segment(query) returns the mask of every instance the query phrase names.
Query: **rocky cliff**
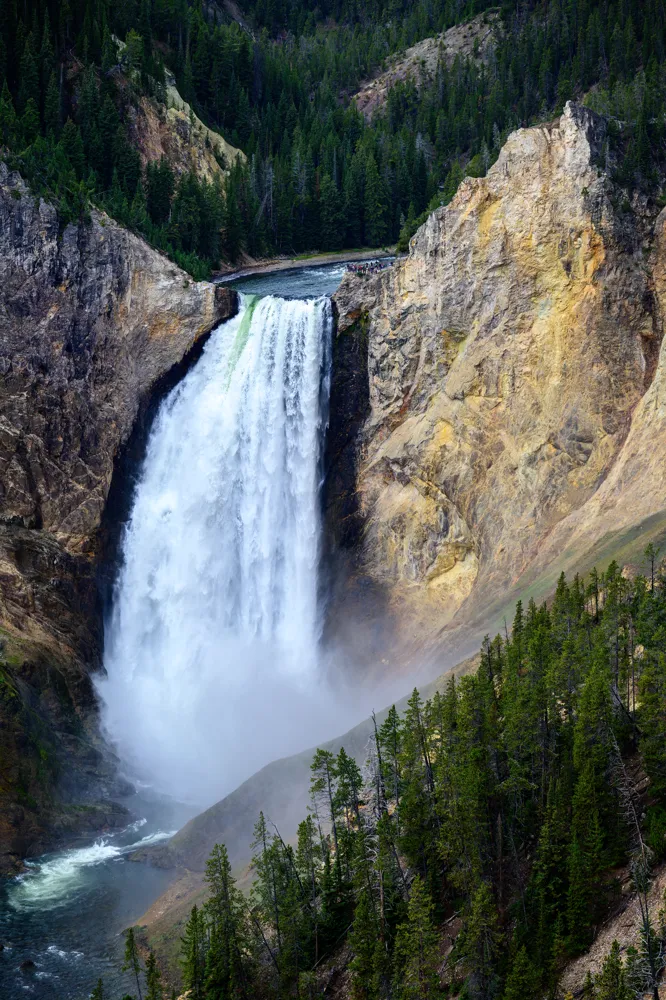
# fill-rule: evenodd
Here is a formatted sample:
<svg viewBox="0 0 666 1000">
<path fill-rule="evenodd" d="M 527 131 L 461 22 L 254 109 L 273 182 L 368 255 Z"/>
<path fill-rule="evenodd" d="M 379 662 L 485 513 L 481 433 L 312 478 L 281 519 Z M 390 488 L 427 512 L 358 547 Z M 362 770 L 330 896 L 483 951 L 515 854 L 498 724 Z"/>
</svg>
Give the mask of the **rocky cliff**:
<svg viewBox="0 0 666 1000">
<path fill-rule="evenodd" d="M 92 712 L 94 701 L 89 671 L 100 666 L 102 610 L 97 580 L 108 551 L 109 532 L 104 516 L 110 489 L 117 505 L 126 491 L 127 454 L 151 405 L 212 328 L 235 310 L 235 295 L 207 283 L 198 284 L 140 240 L 97 212 L 85 224 L 62 227 L 55 208 L 31 196 L 21 179 L 0 164 L 0 569 L 0 869 L 9 869 L 21 857 L 38 851 L 60 833 L 113 820 L 114 808 L 93 803 L 101 761 Z"/>
<path fill-rule="evenodd" d="M 434 79 L 441 63 L 451 68 L 457 58 L 462 60 L 473 59 L 487 64 L 494 51 L 500 26 L 496 11 L 487 11 L 466 22 L 455 25 L 437 36 L 426 38 L 402 52 L 389 58 L 387 68 L 365 82 L 354 96 L 355 104 L 367 121 L 371 120 L 375 112 L 384 108 L 390 91 L 398 85 L 410 81 L 418 88 L 425 83 Z"/>
<path fill-rule="evenodd" d="M 173 75 L 167 71 L 165 92 L 166 102 L 162 103 L 144 94 L 129 102 L 128 111 L 130 133 L 133 143 L 141 154 L 142 164 L 158 162 L 165 156 L 177 177 L 189 171 L 195 173 L 198 178 L 212 182 L 223 177 L 238 159 L 245 160 L 243 152 L 227 143 L 223 136 L 209 128 L 200 120 L 188 103 L 183 100 L 177 89 Z M 126 78 L 119 72 L 116 79 L 121 87 L 126 87 Z"/>
<path fill-rule="evenodd" d="M 413 238 L 408 255 L 389 271 L 369 278 L 347 275 L 335 298 L 339 318 L 336 354 L 348 355 L 350 346 L 367 342 L 368 414 L 357 437 L 332 462 L 334 477 L 344 468 L 348 483 L 344 502 L 356 512 L 358 548 L 353 554 L 353 580 L 383 592 L 383 608 L 401 623 L 402 656 L 440 647 L 443 627 L 448 644 L 478 642 L 478 629 L 495 627 L 520 589 L 546 594 L 560 568 L 581 568 L 586 559 L 604 554 L 594 545 L 611 529 L 618 532 L 603 549 L 607 557 L 621 544 L 621 533 L 633 527 L 641 545 L 660 530 L 666 504 L 662 489 L 666 440 L 660 355 L 666 258 L 663 216 L 653 224 L 640 201 L 624 202 L 604 169 L 608 154 L 604 121 L 586 109 L 568 104 L 562 117 L 550 125 L 514 132 L 484 179 L 466 178 L 450 205 L 435 212 Z M 347 587 L 342 603 L 361 605 L 359 587 Z M 338 531 L 338 547 L 344 549 L 347 540 Z M 328 512 L 341 502 L 334 492 Z"/>
</svg>

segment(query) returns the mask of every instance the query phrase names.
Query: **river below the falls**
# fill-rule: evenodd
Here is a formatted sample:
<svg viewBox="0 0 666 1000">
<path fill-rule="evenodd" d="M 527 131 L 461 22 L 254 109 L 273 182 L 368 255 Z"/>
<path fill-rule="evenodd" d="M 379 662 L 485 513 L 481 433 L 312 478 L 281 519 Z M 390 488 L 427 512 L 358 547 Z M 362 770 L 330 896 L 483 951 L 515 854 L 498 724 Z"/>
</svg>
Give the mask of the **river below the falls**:
<svg viewBox="0 0 666 1000">
<path fill-rule="evenodd" d="M 121 970 L 124 942 L 122 934 L 168 886 L 172 873 L 128 860 L 133 850 L 166 840 L 190 817 L 192 811 L 145 791 L 125 803 L 135 817 L 120 831 L 99 836 L 92 842 L 30 860 L 25 874 L 0 882 L 0 996 L 5 1000 L 31 996 L 38 1000 L 85 1000 L 100 977 L 111 1000 L 119 1000 L 125 992 L 132 992 L 132 983 Z"/>
</svg>

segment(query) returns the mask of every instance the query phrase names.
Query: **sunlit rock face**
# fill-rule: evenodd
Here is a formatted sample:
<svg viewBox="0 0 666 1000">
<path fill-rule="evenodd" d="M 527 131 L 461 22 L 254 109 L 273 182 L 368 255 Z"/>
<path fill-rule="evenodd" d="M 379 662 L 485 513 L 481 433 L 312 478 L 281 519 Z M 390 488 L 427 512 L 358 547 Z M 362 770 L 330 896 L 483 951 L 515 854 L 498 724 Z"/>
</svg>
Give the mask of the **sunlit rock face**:
<svg viewBox="0 0 666 1000">
<path fill-rule="evenodd" d="M 92 781 L 98 784 L 104 771 L 93 722 L 94 697 L 88 671 L 100 664 L 102 620 L 97 578 L 103 543 L 103 519 L 113 475 L 131 433 L 161 387 L 215 325 L 235 311 L 235 296 L 206 283 L 197 284 L 155 250 L 98 212 L 82 224 L 63 226 L 55 209 L 30 193 L 19 177 L 0 166 L 0 661 L 0 872 L 77 828 L 83 814 L 63 811 L 59 804 L 78 801 Z M 106 823 L 115 810 L 104 807 L 83 817 L 93 826 Z"/>
<path fill-rule="evenodd" d="M 348 275 L 337 294 L 338 338 L 361 336 L 367 340 L 369 413 L 355 442 L 355 497 L 362 523 L 357 572 L 384 587 L 387 605 L 400 620 L 408 649 L 428 644 L 445 624 L 479 617 L 527 573 L 552 531 L 594 496 L 620 457 L 635 410 L 654 378 L 661 338 L 660 275 L 664 268 L 660 225 L 651 259 L 647 221 L 613 207 L 615 193 L 604 169 L 606 146 L 603 120 L 570 103 L 561 118 L 550 125 L 513 132 L 486 178 L 465 180 L 450 205 L 433 213 L 412 240 L 409 254 L 389 271 L 366 279 Z"/>
</svg>

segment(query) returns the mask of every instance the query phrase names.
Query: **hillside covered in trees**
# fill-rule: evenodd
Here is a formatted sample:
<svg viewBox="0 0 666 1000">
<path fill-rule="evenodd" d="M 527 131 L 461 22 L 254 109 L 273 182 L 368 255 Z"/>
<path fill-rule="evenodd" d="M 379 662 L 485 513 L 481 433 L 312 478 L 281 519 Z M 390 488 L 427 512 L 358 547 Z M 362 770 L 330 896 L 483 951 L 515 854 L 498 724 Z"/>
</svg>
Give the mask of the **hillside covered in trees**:
<svg viewBox="0 0 666 1000">
<path fill-rule="evenodd" d="M 600 923 L 619 905 L 621 883 L 629 879 L 644 916 L 636 935 L 641 944 L 621 957 L 615 945 L 597 977 L 588 976 L 583 995 L 590 1000 L 618 1000 L 657 995 L 664 965 L 665 919 L 650 920 L 647 901 L 652 871 L 666 856 L 666 578 L 655 569 L 655 551 L 649 548 L 649 576 L 628 581 L 615 565 L 586 581 L 561 579 L 551 605 L 518 604 L 511 632 L 484 641 L 477 674 L 454 681 L 425 704 L 415 690 L 402 717 L 393 708 L 369 740 L 363 769 L 345 752 L 316 751 L 311 768 L 311 806 L 294 843 L 285 843 L 269 818 L 260 814 L 255 831 L 252 890 L 249 899 L 236 887 L 224 846 L 216 846 L 207 866 L 208 902 L 192 911 L 183 939 L 182 974 L 192 1000 L 271 997 L 320 997 L 325 989 L 357 999 L 458 997 L 467 1000 L 528 1000 L 560 996 L 557 985 L 566 962 L 587 950 Z M 167 994 L 153 955 L 148 962 L 148 998 L 156 1000 Z M 141 982 L 140 960 L 132 932 L 127 942 L 127 963 Z"/>
<path fill-rule="evenodd" d="M 390 54 L 494 7 L 483 0 L 389 0 L 328 2 L 257 0 L 242 5 L 243 28 L 214 2 L 178 0 L 70 0 L 63 4 L 40 0 L 30 5 L 4 0 L 0 6 L 0 139 L 11 160 L 38 190 L 58 200 L 65 220 L 85 214 L 91 201 L 137 230 L 200 277 L 223 258 L 232 262 L 243 252 L 254 255 L 373 246 L 400 240 L 403 247 L 423 212 L 451 198 L 464 172 L 480 175 L 493 161 L 508 130 L 554 115 L 568 98 L 582 98 L 614 119 L 608 158 L 620 183 L 658 195 L 664 143 L 666 13 L 662 0 L 570 0 L 510 2 L 501 7 L 491 59 L 458 59 L 418 87 L 409 80 L 392 88 L 386 106 L 367 124 L 349 98 Z M 128 128 L 128 108 L 142 92 L 164 100 L 164 66 L 174 72 L 180 93 L 204 121 L 248 155 L 229 170 L 226 184 L 207 182 L 192 174 L 176 177 L 167 161 L 143 165 Z"/>
</svg>

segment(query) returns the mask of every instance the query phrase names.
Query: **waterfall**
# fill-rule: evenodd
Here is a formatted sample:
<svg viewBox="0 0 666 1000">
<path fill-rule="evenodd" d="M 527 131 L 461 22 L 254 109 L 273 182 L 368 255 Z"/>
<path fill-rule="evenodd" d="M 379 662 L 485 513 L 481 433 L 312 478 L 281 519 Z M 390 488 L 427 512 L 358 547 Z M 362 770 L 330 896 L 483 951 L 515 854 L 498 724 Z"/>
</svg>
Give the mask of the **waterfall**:
<svg viewBox="0 0 666 1000">
<path fill-rule="evenodd" d="M 278 718 L 291 700 L 306 699 L 316 670 L 320 622 L 317 587 L 319 552 L 321 463 L 328 402 L 332 313 L 329 299 L 289 300 L 268 296 L 263 298 L 243 297 L 238 315 L 214 330 L 198 363 L 164 401 L 155 421 L 122 545 L 122 561 L 105 638 L 105 676 L 98 681 L 106 731 L 133 772 L 167 792 L 200 800 L 223 792 L 276 754 L 303 748 L 289 721 Z"/>
</svg>

